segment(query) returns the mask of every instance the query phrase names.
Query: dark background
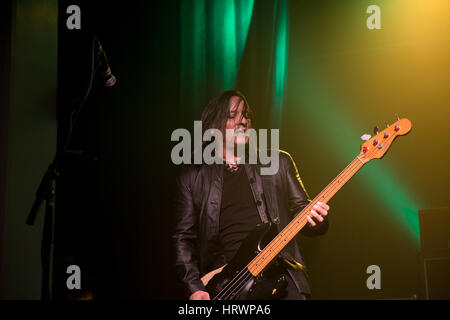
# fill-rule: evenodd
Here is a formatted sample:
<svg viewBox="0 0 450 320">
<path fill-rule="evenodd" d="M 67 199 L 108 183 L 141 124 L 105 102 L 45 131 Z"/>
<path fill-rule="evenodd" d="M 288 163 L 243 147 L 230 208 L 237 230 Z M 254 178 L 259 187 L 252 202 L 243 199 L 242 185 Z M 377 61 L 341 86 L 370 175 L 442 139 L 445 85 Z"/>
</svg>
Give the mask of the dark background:
<svg viewBox="0 0 450 320">
<path fill-rule="evenodd" d="M 177 168 L 170 160 L 172 130 L 191 127 L 210 97 L 224 89 L 214 68 L 220 64 L 214 42 L 220 33 L 221 25 L 213 26 L 212 1 L 206 2 L 204 54 L 205 73 L 201 79 L 190 78 L 185 69 L 196 56 L 185 55 L 186 39 L 190 40 L 189 0 L 115 2 L 99 1 L 13 0 L 2 6 L 2 76 L 0 184 L 7 187 L 0 192 L 1 252 L 1 296 L 11 299 L 36 299 L 40 297 L 40 241 L 42 233 L 43 210 L 39 213 L 35 227 L 26 226 L 25 221 L 43 172 L 67 137 L 69 116 L 78 99 L 86 93 L 91 70 L 92 37 L 96 36 L 102 44 L 118 84 L 112 88 L 104 88 L 96 79 L 73 132 L 72 143 L 64 157 L 57 189 L 55 256 L 55 292 L 58 300 L 92 291 L 97 299 L 177 299 L 182 295 L 175 278 L 170 245 L 173 222 L 171 211 L 174 178 Z M 288 39 L 283 109 L 278 111 L 282 120 L 280 146 L 294 157 L 307 190 L 313 198 L 358 154 L 361 134 L 371 132 L 374 126 L 394 121 L 396 113 L 411 120 L 414 128 L 408 136 L 399 138 L 383 160 L 368 163 L 331 202 L 330 229 L 324 237 L 299 239 L 310 274 L 314 299 L 408 299 L 422 291 L 418 210 L 448 207 L 449 169 L 448 87 L 449 83 L 448 1 L 288 1 Z M 273 80 L 277 63 L 274 56 L 281 1 L 257 0 L 254 4 L 246 45 L 236 71 L 236 87 L 245 94 L 256 114 L 258 127 L 270 128 L 274 110 Z M 82 291 L 70 294 L 65 288 L 65 267 L 77 263 L 82 269 Z M 366 7 L 377 3 L 382 9 L 382 30 L 367 30 Z M 82 30 L 66 29 L 67 5 L 79 4 L 82 14 Z M 381 266 L 382 290 L 368 290 L 366 267 L 373 264 Z M 448 233 L 449 223 L 431 223 L 430 231 Z"/>
<path fill-rule="evenodd" d="M 220 28 L 206 30 L 206 73 L 202 89 L 186 83 L 199 80 L 182 78 L 184 32 L 189 32 L 182 23 L 183 5 L 181 1 L 148 2 L 139 0 L 131 5 L 112 4 L 105 2 L 80 2 L 83 16 L 81 32 L 65 28 L 65 9 L 69 3 L 59 2 L 58 117 L 59 144 L 65 136 L 71 100 L 84 94 L 90 74 L 91 44 L 92 36 L 96 36 L 102 44 L 118 82 L 115 87 L 107 89 L 95 84 L 77 125 L 71 147 L 74 152 L 67 158 L 59 188 L 57 231 L 57 257 L 63 272 L 67 263 L 78 262 L 85 270 L 84 287 L 92 288 L 97 298 L 142 298 L 165 299 L 180 298 L 181 291 L 175 279 L 170 244 L 172 226 L 171 203 L 174 177 L 177 169 L 170 161 L 170 133 L 177 128 L 192 128 L 192 121 L 199 118 L 202 108 L 211 97 L 223 88 L 214 81 L 215 73 L 207 66 L 214 63 L 214 41 Z M 281 147 L 291 152 L 296 160 L 309 192 L 315 195 L 347 163 L 358 149 L 358 143 L 354 143 L 353 152 L 335 158 L 333 167 L 327 166 L 325 141 L 333 142 L 318 131 L 325 125 L 318 119 L 328 120 L 328 132 L 340 138 L 346 123 L 331 111 L 320 110 L 324 102 L 318 99 L 308 100 L 311 91 L 318 91 L 311 85 L 323 77 L 333 82 L 339 73 L 350 74 L 356 70 L 359 62 L 386 63 L 371 52 L 387 46 L 381 35 L 373 36 L 372 42 L 379 46 L 359 53 L 357 48 L 363 44 L 359 33 L 351 29 L 350 23 L 361 19 L 350 14 L 343 25 L 339 17 L 349 10 L 364 10 L 365 5 L 355 6 L 289 1 L 290 26 L 289 64 L 281 140 Z M 358 184 L 348 184 L 346 198 L 333 209 L 343 220 L 331 216 L 331 232 L 322 239 L 304 239 L 299 241 L 312 271 L 313 298 L 404 298 L 417 296 L 420 290 L 418 246 L 407 232 L 397 232 L 387 227 L 377 212 L 390 210 L 374 198 L 357 196 Z M 274 76 L 277 16 L 281 1 L 255 1 L 247 42 L 236 77 L 236 87 L 246 94 L 255 112 L 257 126 L 268 129 L 274 122 L 272 80 Z M 383 291 L 368 291 L 365 287 L 366 267 L 377 263 L 383 267 Z M 317 125 L 312 125 L 307 118 L 310 107 L 318 109 Z M 411 108 L 398 107 L 383 114 L 391 117 L 396 112 L 411 114 Z M 323 99 L 340 94 L 331 89 L 326 93 L 320 88 L 316 95 Z M 401 199 L 401 193 L 392 193 L 384 196 Z M 318 161 L 316 155 L 304 156 L 310 152 L 317 152 L 322 159 Z M 350 66 L 349 60 L 354 63 L 350 70 L 340 70 L 344 66 Z M 354 90 L 350 90 L 350 100 L 357 99 Z M 362 79 L 371 81 L 371 76 L 361 74 Z M 381 189 L 390 182 L 385 180 L 380 182 Z M 328 8 L 334 13 L 330 18 L 326 13 Z M 353 49 L 349 57 L 341 53 Z M 212 21 L 206 13 L 206 25 Z M 382 229 L 384 241 L 378 240 Z M 343 81 L 337 79 L 336 88 Z M 368 122 L 369 132 L 373 122 Z"/>
<path fill-rule="evenodd" d="M 59 147 L 65 141 L 72 101 L 83 95 L 87 88 L 91 70 L 91 49 L 93 36 L 98 38 L 107 54 L 110 66 L 117 79 L 117 84 L 112 88 L 105 88 L 97 81 L 92 89 L 91 96 L 85 104 L 74 132 L 69 154 L 65 157 L 61 179 L 58 186 L 58 198 L 56 232 L 57 279 L 65 279 L 64 273 L 67 265 L 75 263 L 87 270 L 88 277 L 82 287 L 92 288 L 98 298 L 151 298 L 156 299 L 181 298 L 182 291 L 176 282 L 172 259 L 171 236 L 173 225 L 171 206 L 174 178 L 178 169 L 170 161 L 170 151 L 174 144 L 170 140 L 171 132 L 178 127 L 192 129 L 193 120 L 199 119 L 202 107 L 218 90 L 209 80 L 201 93 L 191 93 L 202 96 L 201 107 L 191 100 L 180 98 L 181 39 L 180 28 L 180 1 L 149 2 L 140 0 L 132 6 L 122 6 L 99 1 L 78 3 L 82 9 L 82 29 L 74 31 L 66 28 L 66 7 L 77 2 L 59 2 L 58 66 L 58 135 Z M 247 83 L 246 95 L 253 93 L 259 126 L 267 127 L 269 120 L 271 69 L 258 66 L 270 64 L 274 39 L 266 36 L 272 32 L 274 1 L 261 1 L 256 3 L 254 9 L 252 45 L 248 47 L 243 58 L 256 60 L 239 73 L 238 83 Z M 61 281 L 57 289 L 60 296 L 65 296 L 65 282 Z M 266 88 L 267 93 L 260 93 L 261 88 Z"/>
<path fill-rule="evenodd" d="M 173 169 L 170 162 L 170 133 L 176 126 L 179 103 L 177 96 L 179 77 L 177 72 L 179 45 L 178 3 L 174 1 L 156 2 L 136 2 L 133 6 L 127 5 L 120 6 L 98 1 L 82 3 L 83 24 L 81 31 L 70 31 L 65 26 L 65 2 L 60 2 L 58 102 L 59 137 L 65 137 L 71 100 L 82 95 L 87 88 L 91 70 L 92 36 L 97 37 L 101 43 L 117 80 L 116 87 L 106 89 L 96 82 L 79 118 L 70 149 L 75 151 L 71 156 L 67 156 L 59 191 L 56 246 L 63 273 L 67 259 L 81 260 L 89 275 L 86 285 L 98 298 L 180 298 L 176 287 L 171 260 L 170 241 L 171 226 L 170 201 L 172 193 Z"/>
</svg>

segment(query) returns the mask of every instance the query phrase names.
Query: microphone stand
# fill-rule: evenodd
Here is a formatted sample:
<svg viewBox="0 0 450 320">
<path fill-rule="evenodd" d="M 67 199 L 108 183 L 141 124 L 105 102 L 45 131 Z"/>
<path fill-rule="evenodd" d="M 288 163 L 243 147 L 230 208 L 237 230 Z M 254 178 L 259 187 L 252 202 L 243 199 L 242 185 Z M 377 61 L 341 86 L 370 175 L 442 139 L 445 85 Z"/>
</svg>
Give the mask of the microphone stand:
<svg viewBox="0 0 450 320">
<path fill-rule="evenodd" d="M 96 63 L 94 55 L 96 39 L 94 37 L 92 47 L 92 54 L 91 75 L 88 88 L 85 95 L 81 100 L 77 99 L 73 102 L 80 101 L 78 108 L 72 110 L 70 117 L 70 123 L 69 130 L 66 141 L 62 149 L 57 154 L 45 173 L 39 185 L 33 205 L 26 222 L 30 226 L 34 225 L 35 219 L 38 211 L 43 201 L 46 201 L 42 242 L 41 249 L 42 278 L 41 295 L 41 300 L 53 300 L 53 275 L 55 220 L 56 183 L 59 176 L 60 160 L 65 153 L 70 143 L 72 132 L 82 108 L 91 90 L 93 79 L 97 70 Z"/>
</svg>

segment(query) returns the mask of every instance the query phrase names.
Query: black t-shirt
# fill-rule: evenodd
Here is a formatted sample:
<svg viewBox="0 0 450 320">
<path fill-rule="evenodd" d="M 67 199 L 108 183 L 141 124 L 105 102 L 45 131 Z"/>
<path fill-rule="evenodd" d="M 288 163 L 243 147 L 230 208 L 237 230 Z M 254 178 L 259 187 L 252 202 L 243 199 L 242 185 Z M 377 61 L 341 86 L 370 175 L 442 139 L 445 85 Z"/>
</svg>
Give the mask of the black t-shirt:
<svg viewBox="0 0 450 320">
<path fill-rule="evenodd" d="M 247 175 L 242 164 L 237 172 L 229 172 L 228 170 L 224 170 L 222 195 L 219 232 L 222 246 L 227 262 L 233 257 L 243 241 L 247 236 L 261 221 L 254 199 Z"/>
</svg>

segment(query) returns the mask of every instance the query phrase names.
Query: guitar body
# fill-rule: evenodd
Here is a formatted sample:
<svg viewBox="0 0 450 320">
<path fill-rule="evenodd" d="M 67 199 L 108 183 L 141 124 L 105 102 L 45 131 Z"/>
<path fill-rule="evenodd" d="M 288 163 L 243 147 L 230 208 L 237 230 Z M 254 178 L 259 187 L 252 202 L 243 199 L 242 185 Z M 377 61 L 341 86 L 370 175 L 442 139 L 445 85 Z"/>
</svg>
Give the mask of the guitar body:
<svg viewBox="0 0 450 320">
<path fill-rule="evenodd" d="M 275 280 L 265 279 L 263 272 L 255 277 L 248 272 L 247 267 L 250 261 L 256 257 L 261 251 L 273 238 L 277 231 L 275 225 L 271 224 L 265 224 L 256 227 L 247 237 L 244 241 L 234 257 L 228 264 L 205 275 L 202 279 L 211 298 L 231 300 L 264 299 L 269 299 L 273 294 L 275 289 L 283 283 L 279 278 Z M 276 259 L 272 262 L 276 263 Z"/>
</svg>

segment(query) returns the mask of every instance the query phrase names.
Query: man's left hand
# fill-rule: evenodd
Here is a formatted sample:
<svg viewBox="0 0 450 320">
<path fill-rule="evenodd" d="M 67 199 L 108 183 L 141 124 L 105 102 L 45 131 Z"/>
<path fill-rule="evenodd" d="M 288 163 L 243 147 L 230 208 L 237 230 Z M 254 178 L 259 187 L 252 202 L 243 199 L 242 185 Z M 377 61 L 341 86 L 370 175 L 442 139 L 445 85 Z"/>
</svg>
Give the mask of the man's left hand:
<svg viewBox="0 0 450 320">
<path fill-rule="evenodd" d="M 311 210 L 309 215 L 307 215 L 307 219 L 311 227 L 312 226 L 313 227 L 320 223 L 324 221 L 324 217 L 327 216 L 328 212 L 330 208 L 327 204 L 321 202 L 317 202 L 316 205 L 314 205 L 312 210 Z"/>
</svg>

